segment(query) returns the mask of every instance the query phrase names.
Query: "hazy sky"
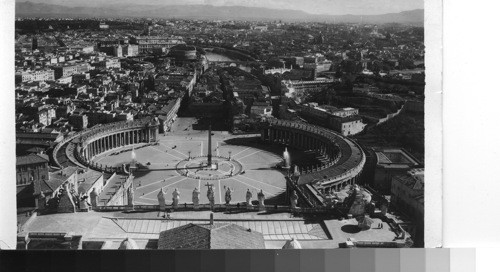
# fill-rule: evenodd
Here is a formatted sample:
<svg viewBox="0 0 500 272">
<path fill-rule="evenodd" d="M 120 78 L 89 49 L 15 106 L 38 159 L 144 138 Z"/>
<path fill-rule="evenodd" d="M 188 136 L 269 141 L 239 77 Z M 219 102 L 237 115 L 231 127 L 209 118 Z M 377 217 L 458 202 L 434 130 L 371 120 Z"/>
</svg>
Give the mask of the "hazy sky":
<svg viewBox="0 0 500 272">
<path fill-rule="evenodd" d="M 15 0 L 18 2 L 23 2 L 27 1 L 51 4 L 59 4 L 69 6 L 95 6 L 115 4 L 144 4 L 148 5 L 197 4 L 206 4 L 218 6 L 229 5 L 237 5 L 255 7 L 263 7 L 279 9 L 287 9 L 302 10 L 309 13 L 318 14 L 333 14 L 337 15 L 346 14 L 362 14 L 366 15 L 373 14 L 380 14 L 397 12 L 415 9 L 423 9 L 424 5 L 424 0 L 146 0 L 144 1 L 138 0 L 42 0 Z"/>
</svg>

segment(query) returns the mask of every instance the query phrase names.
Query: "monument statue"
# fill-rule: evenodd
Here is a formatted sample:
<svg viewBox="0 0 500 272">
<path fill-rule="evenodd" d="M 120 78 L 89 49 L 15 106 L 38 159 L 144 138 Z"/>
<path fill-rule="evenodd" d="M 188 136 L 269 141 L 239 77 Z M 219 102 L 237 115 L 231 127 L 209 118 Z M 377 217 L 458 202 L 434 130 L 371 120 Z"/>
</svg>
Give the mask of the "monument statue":
<svg viewBox="0 0 500 272">
<path fill-rule="evenodd" d="M 97 202 L 98 204 L 98 194 L 96 188 L 94 187 L 92 191 L 90 193 L 90 197 L 91 205 L 93 209 L 96 209 L 98 205 Z"/>
<path fill-rule="evenodd" d="M 192 193 L 192 200 L 194 208 L 194 209 L 198 209 L 199 207 L 200 192 L 198 188 L 196 186 Z"/>
<path fill-rule="evenodd" d="M 57 212 L 60 213 L 74 213 L 76 212 L 76 208 L 75 204 L 73 200 L 73 196 L 71 194 L 69 190 L 69 184 L 65 182 L 64 186 L 63 184 L 64 188 L 59 191 L 59 202 L 57 208 Z"/>
<path fill-rule="evenodd" d="M 225 193 L 225 199 L 226 205 L 229 205 L 232 198 L 232 195 L 231 195 L 234 190 L 231 190 L 228 186 Z"/>
<path fill-rule="evenodd" d="M 165 213 L 166 208 L 166 205 L 165 194 L 163 190 L 163 188 L 162 187 L 159 191 L 159 194 L 158 192 L 157 197 L 159 205 L 159 209 L 158 216 L 160 216 L 160 213 L 163 211 Z M 164 216 L 166 215 L 164 213 Z"/>
<path fill-rule="evenodd" d="M 160 209 L 160 210 L 164 210 L 166 205 L 165 196 L 163 190 L 163 188 L 161 188 L 158 193 L 157 196 L 158 201 Z"/>
<path fill-rule="evenodd" d="M 79 207 L 81 211 L 85 211 L 85 212 L 89 211 L 89 203 L 87 202 L 88 196 L 83 194 L 81 194 L 80 197 L 80 202 Z"/>
<path fill-rule="evenodd" d="M 215 208 L 214 207 L 214 199 L 215 201 L 214 194 L 214 185 L 212 184 L 206 183 L 208 184 L 204 185 L 208 187 L 207 194 L 207 198 L 208 198 L 211 209 Z"/>
<path fill-rule="evenodd" d="M 178 188 L 175 188 L 175 189 L 172 194 L 173 198 L 173 202 L 172 205 L 175 210 L 178 206 L 179 201 L 180 197 L 180 191 L 179 193 Z"/>
<path fill-rule="evenodd" d="M 374 221 L 366 215 L 359 216 L 355 219 L 358 221 L 358 227 L 362 230 L 366 230 L 370 229 Z"/>
<path fill-rule="evenodd" d="M 283 153 L 283 160 L 284 168 L 286 169 L 290 169 L 291 165 L 290 155 L 286 147 L 285 148 L 285 149 Z"/>
<path fill-rule="evenodd" d="M 335 207 L 335 206 L 338 201 L 338 196 L 334 193 L 331 190 L 326 197 L 326 201 L 327 207 Z"/>
<path fill-rule="evenodd" d="M 265 200 L 265 196 L 262 189 L 261 189 L 257 196 L 258 196 L 259 208 L 260 211 L 265 210 L 265 206 L 264 202 Z"/>
<path fill-rule="evenodd" d="M 247 207 L 251 207 L 252 205 L 251 200 L 253 196 L 252 192 L 248 189 L 247 188 L 246 197 L 246 205 Z"/>
<path fill-rule="evenodd" d="M 292 209 L 296 209 L 298 204 L 298 196 L 296 191 L 294 190 L 292 194 L 291 195 L 290 199 L 291 203 L 291 207 Z"/>
<path fill-rule="evenodd" d="M 127 191 L 128 199 L 128 206 L 131 206 L 133 210 L 134 206 L 134 191 L 133 186 L 130 186 Z"/>
<path fill-rule="evenodd" d="M 352 204 L 349 210 L 349 214 L 352 214 L 354 218 L 355 217 L 364 215 L 366 211 L 365 208 L 366 204 L 367 204 L 371 201 L 371 197 L 362 191 L 358 185 L 354 185 L 350 197 L 352 199 Z"/>
</svg>

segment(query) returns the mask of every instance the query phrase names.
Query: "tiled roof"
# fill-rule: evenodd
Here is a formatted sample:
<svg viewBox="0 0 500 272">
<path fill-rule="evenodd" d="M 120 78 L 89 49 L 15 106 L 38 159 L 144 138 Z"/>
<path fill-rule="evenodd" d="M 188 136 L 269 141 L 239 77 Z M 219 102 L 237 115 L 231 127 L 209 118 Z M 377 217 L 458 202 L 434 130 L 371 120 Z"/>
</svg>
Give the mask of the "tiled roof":
<svg viewBox="0 0 500 272">
<path fill-rule="evenodd" d="M 49 159 L 47 155 L 43 154 L 31 154 L 24 156 L 20 156 L 16 157 L 16 166 L 22 165 L 26 165 L 40 163 L 45 163 L 49 162 Z"/>
<path fill-rule="evenodd" d="M 221 223 L 207 224 L 201 224 L 199 225 L 191 223 L 180 227 L 164 231 L 160 233 L 158 244 L 158 249 L 231 249 L 261 249 L 265 248 L 264 239 L 262 234 L 242 227 L 234 224 Z"/>
<path fill-rule="evenodd" d="M 77 167 L 67 167 L 63 169 L 55 172 L 49 172 L 49 180 L 47 181 L 42 181 L 41 184 L 41 190 L 44 192 L 50 191 L 51 192 L 55 191 L 58 187 L 62 185 L 71 175 L 75 173 L 78 169 Z M 34 193 L 38 193 L 40 192 L 36 192 Z"/>
<path fill-rule="evenodd" d="M 162 220 L 148 219 L 126 218 L 114 218 L 112 219 L 104 218 L 94 231 L 93 238 L 110 238 L 123 239 L 127 237 L 137 239 L 157 239 L 160 232 L 177 228 L 189 224 L 194 224 L 198 225 L 205 224 L 209 221 L 203 220 Z M 249 229 L 263 234 L 265 240 L 286 240 L 294 238 L 300 240 L 320 240 L 329 239 L 320 222 L 307 222 L 303 220 L 257 220 L 253 221 L 237 220 L 217 220 L 214 225 L 219 223 L 228 224 L 234 224 L 240 226 L 245 230 Z"/>
<path fill-rule="evenodd" d="M 210 230 L 201 226 L 193 224 L 188 224 L 183 226 L 169 230 L 161 232 L 159 238 L 158 245 L 158 249 L 210 249 Z"/>
</svg>

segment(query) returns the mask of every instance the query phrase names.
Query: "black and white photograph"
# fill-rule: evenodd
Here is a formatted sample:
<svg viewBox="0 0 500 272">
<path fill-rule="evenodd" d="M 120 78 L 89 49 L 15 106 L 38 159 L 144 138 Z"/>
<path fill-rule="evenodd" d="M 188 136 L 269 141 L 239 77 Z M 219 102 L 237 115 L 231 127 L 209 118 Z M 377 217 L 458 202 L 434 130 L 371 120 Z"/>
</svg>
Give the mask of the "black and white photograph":
<svg viewBox="0 0 500 272">
<path fill-rule="evenodd" d="M 5 49 L 14 54 L 15 86 L 11 96 L 2 97 L 14 110 L 8 113 L 15 131 L 15 176 L 15 205 L 17 220 L 8 223 L 16 227 L 16 244 L 9 246 L 2 242 L 1 247 L 22 250 L 65 249 L 69 250 L 262 249 L 407 248 L 435 247 L 441 245 L 441 134 L 439 117 L 427 125 L 427 116 L 441 116 L 440 84 L 429 84 L 429 78 L 441 80 L 440 66 L 430 65 L 427 54 L 433 50 L 426 42 L 430 31 L 425 25 L 424 0 L 249 0 L 245 1 L 225 0 L 106 0 L 15 0 L 14 47 Z M 433 149 L 425 148 L 429 126 L 433 126 Z M 433 194 L 429 195 L 425 180 L 426 163 L 435 170 L 426 177 Z M 426 201 L 435 203 L 430 226 Z M 434 31 L 440 38 L 441 30 L 435 27 Z"/>
</svg>

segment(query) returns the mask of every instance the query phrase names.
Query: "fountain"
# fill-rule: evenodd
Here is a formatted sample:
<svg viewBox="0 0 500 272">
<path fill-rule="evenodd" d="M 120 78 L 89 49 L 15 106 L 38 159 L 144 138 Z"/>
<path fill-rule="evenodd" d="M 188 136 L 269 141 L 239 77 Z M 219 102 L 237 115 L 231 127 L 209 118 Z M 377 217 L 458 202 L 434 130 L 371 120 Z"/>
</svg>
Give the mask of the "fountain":
<svg viewBox="0 0 500 272">
<path fill-rule="evenodd" d="M 131 154 L 131 161 L 129 167 L 129 171 L 131 172 L 136 169 L 137 169 L 137 164 L 135 151 L 133 146 Z"/>
<path fill-rule="evenodd" d="M 290 155 L 288 151 L 287 152 L 287 148 L 286 147 L 284 153 L 283 151 L 283 156 L 284 168 L 286 169 L 290 169 L 291 165 Z"/>
</svg>

